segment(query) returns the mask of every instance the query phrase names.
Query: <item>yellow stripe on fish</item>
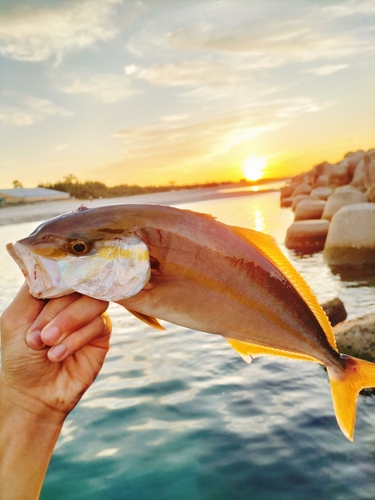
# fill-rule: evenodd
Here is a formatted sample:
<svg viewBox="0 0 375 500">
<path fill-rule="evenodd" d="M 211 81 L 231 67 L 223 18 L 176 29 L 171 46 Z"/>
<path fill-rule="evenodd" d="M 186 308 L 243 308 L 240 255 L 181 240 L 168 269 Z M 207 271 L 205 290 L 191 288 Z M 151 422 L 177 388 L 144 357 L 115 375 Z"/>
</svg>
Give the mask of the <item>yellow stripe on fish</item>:
<svg viewBox="0 0 375 500">
<path fill-rule="evenodd" d="M 147 249 L 143 248 L 126 248 L 120 247 L 116 245 L 106 246 L 103 245 L 98 248 L 97 255 L 99 257 L 107 260 L 124 259 L 128 260 L 131 259 L 139 262 L 144 261 L 148 261 L 149 257 Z"/>
</svg>

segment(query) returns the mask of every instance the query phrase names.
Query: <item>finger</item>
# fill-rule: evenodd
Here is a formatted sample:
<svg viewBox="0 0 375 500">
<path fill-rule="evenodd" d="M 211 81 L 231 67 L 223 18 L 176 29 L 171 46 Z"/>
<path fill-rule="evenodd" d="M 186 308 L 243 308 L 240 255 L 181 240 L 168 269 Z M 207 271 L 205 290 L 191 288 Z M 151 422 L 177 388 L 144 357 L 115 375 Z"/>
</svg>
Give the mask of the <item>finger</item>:
<svg viewBox="0 0 375 500">
<path fill-rule="evenodd" d="M 79 299 L 81 295 L 77 293 L 72 294 L 49 300 L 49 301 L 29 329 L 29 331 L 41 330 L 49 323 L 61 312 L 73 302 Z"/>
<path fill-rule="evenodd" d="M 33 330 L 27 333 L 25 338 L 28 345 L 30 347 L 35 350 L 39 350 L 45 347 L 45 345 L 42 339 L 41 338 L 41 332 L 38 330 Z"/>
<path fill-rule="evenodd" d="M 41 332 L 44 327 L 73 302 L 79 299 L 81 295 L 77 293 L 74 293 L 69 295 L 53 299 L 48 302 L 28 330 L 26 336 L 26 341 L 29 346 L 34 349 L 41 349 L 45 347 L 45 345 L 41 337 Z"/>
<path fill-rule="evenodd" d="M 59 345 L 51 347 L 48 352 L 48 358 L 53 362 L 62 362 L 71 355 L 76 353 L 88 344 L 93 344 L 95 340 L 103 339 L 103 342 L 95 342 L 95 347 L 99 348 L 103 348 L 107 351 L 109 347 L 109 339 L 108 339 L 112 330 L 112 326 L 110 318 L 107 313 L 103 313 L 95 318 L 92 322 L 79 330 L 66 337 Z"/>
<path fill-rule="evenodd" d="M 41 330 L 41 339 L 46 345 L 53 346 L 59 344 L 65 338 L 72 333 L 82 328 L 90 323 L 95 317 L 104 312 L 105 312 L 108 307 L 108 302 L 103 301 L 87 297 L 88 296 L 80 296 L 79 298 L 71 303 Z"/>
</svg>

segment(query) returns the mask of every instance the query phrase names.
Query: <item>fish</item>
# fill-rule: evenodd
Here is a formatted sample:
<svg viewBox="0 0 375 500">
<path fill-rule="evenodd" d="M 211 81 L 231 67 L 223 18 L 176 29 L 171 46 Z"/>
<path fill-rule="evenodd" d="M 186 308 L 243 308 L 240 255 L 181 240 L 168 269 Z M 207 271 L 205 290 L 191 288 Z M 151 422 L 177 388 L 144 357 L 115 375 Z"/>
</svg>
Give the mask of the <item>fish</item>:
<svg viewBox="0 0 375 500">
<path fill-rule="evenodd" d="M 42 223 L 27 237 L 7 246 L 8 251 L 23 272 L 32 295 L 40 299 L 52 298 L 76 292 L 96 298 L 118 303 L 140 320 L 157 329 L 164 329 L 160 319 L 187 328 L 222 336 L 247 362 L 259 356 L 270 355 L 319 363 L 326 367 L 330 384 L 334 410 L 339 427 L 349 440 L 353 441 L 358 394 L 364 388 L 375 386 L 375 364 L 338 352 L 332 327 L 312 290 L 283 253 L 272 236 L 249 229 L 226 225 L 209 215 L 162 205 L 132 204 L 119 204 L 89 208 L 82 206 L 75 211 L 64 214 Z"/>
</svg>

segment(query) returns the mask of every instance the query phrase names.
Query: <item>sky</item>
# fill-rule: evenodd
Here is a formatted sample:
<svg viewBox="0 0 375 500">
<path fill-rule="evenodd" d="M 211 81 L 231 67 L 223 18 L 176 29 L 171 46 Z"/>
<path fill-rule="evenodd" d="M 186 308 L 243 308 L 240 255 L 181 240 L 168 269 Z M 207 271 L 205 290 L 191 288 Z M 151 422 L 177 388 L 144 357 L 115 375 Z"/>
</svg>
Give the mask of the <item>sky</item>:
<svg viewBox="0 0 375 500">
<path fill-rule="evenodd" d="M 95 180 L 111 186 L 121 184 L 156 185 L 201 183 L 215 181 L 236 181 L 246 177 L 277 177 L 298 174 L 325 160 L 335 164 L 347 151 L 375 148 L 375 2 L 371 0 L 185 0 L 0 0 L 0 188 L 11 188 L 16 179 L 25 187 L 34 187 L 41 183 L 52 183 L 74 174 L 80 181 Z"/>
</svg>

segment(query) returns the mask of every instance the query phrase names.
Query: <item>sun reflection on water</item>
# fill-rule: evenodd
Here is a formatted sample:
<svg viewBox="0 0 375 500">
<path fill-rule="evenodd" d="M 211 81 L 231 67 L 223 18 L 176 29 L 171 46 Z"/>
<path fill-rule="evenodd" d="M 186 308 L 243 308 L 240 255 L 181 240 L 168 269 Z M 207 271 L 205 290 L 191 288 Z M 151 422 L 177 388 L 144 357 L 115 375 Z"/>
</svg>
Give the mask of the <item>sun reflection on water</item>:
<svg viewBox="0 0 375 500">
<path fill-rule="evenodd" d="M 265 221 L 262 211 L 258 210 L 254 210 L 253 214 L 254 218 L 254 229 L 257 231 L 262 232 L 266 232 L 266 228 Z"/>
</svg>

